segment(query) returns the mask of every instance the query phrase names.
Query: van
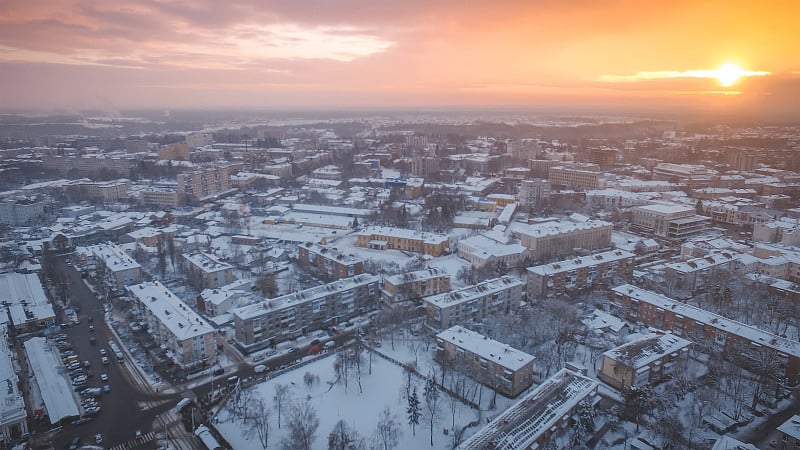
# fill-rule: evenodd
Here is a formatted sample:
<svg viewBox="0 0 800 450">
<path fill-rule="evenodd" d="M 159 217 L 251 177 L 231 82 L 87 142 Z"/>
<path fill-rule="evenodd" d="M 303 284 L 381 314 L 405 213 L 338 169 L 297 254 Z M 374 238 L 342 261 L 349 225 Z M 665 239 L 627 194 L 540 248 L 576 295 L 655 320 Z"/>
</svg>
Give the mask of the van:
<svg viewBox="0 0 800 450">
<path fill-rule="evenodd" d="M 324 349 L 329 350 L 333 349 L 336 345 L 335 341 L 331 341 L 333 340 L 325 342 L 324 347 Z"/>
<path fill-rule="evenodd" d="M 180 400 L 176 406 L 176 412 L 181 413 L 186 407 L 190 406 L 193 402 L 193 400 L 189 398 L 182 398 L 184 399 Z"/>
<path fill-rule="evenodd" d="M 262 364 L 254 367 L 254 371 L 256 374 L 260 374 L 265 372 L 267 369 L 268 368 L 264 365 Z"/>
</svg>

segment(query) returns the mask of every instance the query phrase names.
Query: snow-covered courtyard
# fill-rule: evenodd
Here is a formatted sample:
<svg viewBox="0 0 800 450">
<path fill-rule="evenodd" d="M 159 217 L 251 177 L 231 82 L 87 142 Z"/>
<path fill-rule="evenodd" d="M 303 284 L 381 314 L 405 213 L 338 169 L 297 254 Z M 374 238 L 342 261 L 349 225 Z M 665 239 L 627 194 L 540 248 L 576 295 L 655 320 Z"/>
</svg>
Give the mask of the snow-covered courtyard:
<svg viewBox="0 0 800 450">
<path fill-rule="evenodd" d="M 452 428 L 454 422 L 457 430 L 479 419 L 479 412 L 458 401 L 453 402 L 448 394 L 439 391 L 438 411 L 434 415 L 433 436 L 434 446 L 430 445 L 430 421 L 423 394 L 426 380 L 412 375 L 411 384 L 415 388 L 420 401 L 420 418 L 414 435 L 408 419 L 409 402 L 406 395 L 407 375 L 403 368 L 377 355 L 366 352 L 362 363 L 361 392 L 356 378 L 351 371 L 347 386 L 341 381 L 336 382 L 335 353 L 254 386 L 241 394 L 246 400 L 262 398 L 271 410 L 269 421 L 270 425 L 268 448 L 275 448 L 288 434 L 289 411 L 293 406 L 307 402 L 316 412 L 319 422 L 312 448 L 317 449 L 328 449 L 328 436 L 338 421 L 343 420 L 369 444 L 373 443 L 374 434 L 383 410 L 388 408 L 394 416 L 401 434 L 396 449 L 452 448 L 452 433 L 445 434 L 444 430 Z M 249 425 L 244 424 L 234 411 L 235 400 L 230 400 L 217 414 L 217 427 L 226 440 L 236 449 L 260 449 L 262 446 L 256 434 L 247 432 Z M 281 429 L 278 428 L 278 417 L 274 399 L 277 385 L 288 386 L 288 401 L 282 406 Z M 473 426 L 466 429 L 464 438 L 476 432 L 479 427 Z M 309 385 L 305 380 L 309 378 L 316 380 Z"/>
</svg>

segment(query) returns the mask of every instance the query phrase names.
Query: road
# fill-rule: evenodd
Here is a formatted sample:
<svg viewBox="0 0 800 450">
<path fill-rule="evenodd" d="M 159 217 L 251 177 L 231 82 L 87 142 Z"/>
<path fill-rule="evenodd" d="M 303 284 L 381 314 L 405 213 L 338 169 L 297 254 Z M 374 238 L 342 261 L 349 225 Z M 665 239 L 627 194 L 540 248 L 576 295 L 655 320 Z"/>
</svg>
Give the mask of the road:
<svg viewBox="0 0 800 450">
<path fill-rule="evenodd" d="M 53 437 L 53 444 L 56 449 L 65 448 L 66 444 L 75 436 L 80 437 L 84 443 L 93 443 L 95 434 L 102 433 L 104 438 L 103 445 L 106 449 L 134 438 L 135 430 L 141 430 L 145 433 L 151 431 L 156 416 L 172 408 L 180 397 L 179 394 L 154 394 L 142 391 L 136 384 L 131 382 L 128 370 L 123 366 L 135 362 L 118 363 L 110 352 L 108 342 L 114 338 L 105 321 L 103 305 L 83 282 L 79 272 L 67 265 L 64 258 L 58 258 L 58 270 L 62 270 L 68 277 L 72 293 L 72 306 L 80 309 L 79 317 L 80 324 L 62 330 L 70 339 L 77 355 L 81 361 L 88 360 L 91 365 L 90 369 L 94 374 L 86 386 L 101 386 L 105 384 L 100 379 L 100 373 L 108 373 L 111 392 L 103 394 L 100 399 L 102 409 L 99 415 L 84 425 L 67 425 Z M 105 348 L 109 355 L 110 364 L 104 366 L 101 362 L 100 348 Z M 164 402 L 152 408 L 141 410 L 138 405 L 143 402 Z M 88 337 L 93 334 L 96 338 L 96 345 L 90 344 Z M 151 446 L 142 446 L 137 448 L 157 448 L 154 442 Z M 93 324 L 96 331 L 90 332 L 88 327 Z"/>
</svg>

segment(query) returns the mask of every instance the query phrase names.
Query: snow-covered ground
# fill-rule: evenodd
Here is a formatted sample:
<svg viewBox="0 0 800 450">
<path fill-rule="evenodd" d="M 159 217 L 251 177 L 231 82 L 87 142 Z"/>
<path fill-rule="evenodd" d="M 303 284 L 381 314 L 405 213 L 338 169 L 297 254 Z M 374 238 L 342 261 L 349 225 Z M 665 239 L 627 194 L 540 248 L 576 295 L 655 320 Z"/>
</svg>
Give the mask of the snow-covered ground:
<svg viewBox="0 0 800 450">
<path fill-rule="evenodd" d="M 422 407 L 423 414 L 414 436 L 408 422 L 406 410 L 408 405 L 405 395 L 405 376 L 402 368 L 376 355 L 366 354 L 365 372 L 362 378 L 363 393 L 359 393 L 357 382 L 351 378 L 346 389 L 342 382 L 331 385 L 335 378 L 335 356 L 324 358 L 250 388 L 253 394 L 263 398 L 271 408 L 276 384 L 289 385 L 291 402 L 309 401 L 320 418 L 313 449 L 326 449 L 328 435 L 339 420 L 344 420 L 370 443 L 381 412 L 386 406 L 394 413 L 402 433 L 397 449 L 414 449 L 423 448 L 446 449 L 451 448 L 451 435 L 444 435 L 443 430 L 452 426 L 452 417 L 449 407 L 449 397 L 441 391 L 439 418 L 435 420 L 433 429 L 434 447 L 429 447 L 430 432 L 424 417 L 424 399 Z M 236 449 L 261 449 L 257 437 L 248 437 L 244 426 L 239 419 L 235 418 L 227 407 L 222 407 L 217 415 L 217 427 L 225 439 Z M 283 415 L 282 428 L 277 428 L 277 414 L 272 407 L 269 447 L 273 449 L 287 434 L 288 413 Z M 478 412 L 459 402 L 455 414 L 456 427 L 460 428 L 473 421 L 479 419 Z M 306 385 L 302 379 L 307 372 L 319 376 L 319 381 L 311 386 Z M 417 386 L 418 394 L 421 398 L 425 381 L 415 377 L 411 382 Z M 465 437 L 477 431 L 478 427 L 469 427 L 465 433 Z M 371 363 L 371 374 L 366 373 Z"/>
</svg>

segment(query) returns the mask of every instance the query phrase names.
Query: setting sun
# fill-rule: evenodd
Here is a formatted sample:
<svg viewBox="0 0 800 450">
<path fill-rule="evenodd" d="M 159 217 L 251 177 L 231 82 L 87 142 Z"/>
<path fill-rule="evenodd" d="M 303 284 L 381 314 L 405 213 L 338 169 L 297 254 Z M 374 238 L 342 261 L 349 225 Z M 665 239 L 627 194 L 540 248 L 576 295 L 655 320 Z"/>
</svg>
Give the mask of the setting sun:
<svg viewBox="0 0 800 450">
<path fill-rule="evenodd" d="M 728 87 L 732 85 L 742 77 L 747 76 L 748 72 L 735 64 L 731 63 L 726 63 L 718 69 L 716 71 L 715 77 L 723 87 Z"/>
</svg>

